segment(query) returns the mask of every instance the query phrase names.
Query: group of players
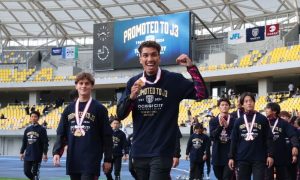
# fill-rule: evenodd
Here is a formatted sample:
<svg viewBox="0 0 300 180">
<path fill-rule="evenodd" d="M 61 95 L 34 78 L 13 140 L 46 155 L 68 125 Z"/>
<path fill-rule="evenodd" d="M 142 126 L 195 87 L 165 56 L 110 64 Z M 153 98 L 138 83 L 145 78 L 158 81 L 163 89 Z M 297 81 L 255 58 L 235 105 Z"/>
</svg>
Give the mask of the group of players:
<svg viewBox="0 0 300 180">
<path fill-rule="evenodd" d="M 219 99 L 217 103 L 219 110 L 218 116 L 211 119 L 209 123 L 210 137 L 201 132 L 204 130 L 201 124 L 194 125 L 194 134 L 190 137 L 187 149 L 187 153 L 190 157 L 190 179 L 202 179 L 203 175 L 203 168 L 205 160 L 210 153 L 210 139 L 212 142 L 212 150 L 211 157 L 214 174 L 217 179 L 232 180 L 232 179 L 249 180 L 252 178 L 258 180 L 266 179 L 271 180 L 275 179 L 280 180 L 294 180 L 299 179 L 298 169 L 299 169 L 298 153 L 300 133 L 300 118 L 295 119 L 295 121 L 290 121 L 290 116 L 285 112 L 281 112 L 280 106 L 276 103 L 268 103 L 265 108 L 265 115 L 255 111 L 255 97 L 252 93 L 246 92 L 241 95 L 239 101 L 240 106 L 234 113 L 229 113 L 231 103 L 228 99 L 224 98 Z M 198 171 L 195 170 L 197 167 Z"/>
<path fill-rule="evenodd" d="M 131 78 L 117 106 L 117 120 L 110 125 L 107 110 L 103 105 L 91 97 L 91 92 L 94 86 L 95 81 L 92 75 L 88 73 L 81 73 L 76 76 L 75 86 L 79 96 L 74 102 L 67 106 L 62 114 L 57 130 L 57 135 L 53 150 L 53 162 L 55 166 L 59 166 L 61 157 L 67 145 L 66 166 L 66 172 L 72 180 L 96 180 L 100 175 L 100 165 L 103 158 L 102 168 L 108 179 L 112 179 L 111 174 L 112 162 L 116 170 L 123 155 L 128 153 L 123 146 L 116 145 L 125 137 L 119 129 L 119 120 L 124 120 L 131 112 L 133 120 L 133 133 L 131 139 L 130 156 L 132 160 L 131 169 L 138 180 L 169 180 L 171 168 L 177 166 L 179 162 L 178 147 L 180 135 L 177 121 L 179 110 L 179 103 L 184 99 L 193 99 L 200 100 L 208 97 L 208 92 L 202 77 L 198 69 L 187 55 L 182 54 L 175 61 L 180 65 L 185 66 L 193 81 L 186 79 L 183 75 L 165 70 L 160 68 L 160 45 L 153 41 L 144 41 L 139 47 L 139 61 L 143 68 L 143 72 Z M 229 114 L 230 101 L 221 98 L 218 102 L 220 114 L 210 121 L 210 134 L 212 142 L 212 161 L 214 173 L 218 179 L 227 179 L 236 178 L 242 180 L 250 180 L 252 175 L 254 180 L 273 179 L 274 169 L 276 169 L 276 179 L 291 179 L 287 164 L 297 162 L 299 145 L 297 131 L 288 123 L 279 117 L 280 109 L 279 105 L 275 103 L 269 103 L 266 108 L 266 117 L 254 110 L 255 98 L 252 93 L 243 93 L 240 98 L 241 106 L 235 114 Z M 36 112 L 31 112 L 30 117 L 33 124 L 25 130 L 21 152 L 21 159 L 24 159 L 24 170 L 29 179 L 38 179 L 38 170 L 42 158 L 47 159 L 48 142 L 46 130 L 38 125 L 37 120 L 40 115 Z M 187 145 L 187 154 L 190 159 L 190 179 L 202 179 L 203 162 L 207 159 L 210 150 L 208 137 L 202 134 L 203 127 L 197 123 Z M 118 173 L 116 179 L 120 178 Z M 291 158 L 287 157 L 291 153 Z M 290 143 L 286 143 L 288 139 Z"/>
</svg>

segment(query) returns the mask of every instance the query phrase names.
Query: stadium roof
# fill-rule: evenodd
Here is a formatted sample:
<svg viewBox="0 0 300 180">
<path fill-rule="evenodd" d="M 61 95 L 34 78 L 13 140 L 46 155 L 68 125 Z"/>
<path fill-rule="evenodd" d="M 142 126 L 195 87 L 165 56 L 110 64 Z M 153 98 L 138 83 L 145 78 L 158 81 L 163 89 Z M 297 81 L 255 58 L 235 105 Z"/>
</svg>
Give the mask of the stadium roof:
<svg viewBox="0 0 300 180">
<path fill-rule="evenodd" d="M 0 31 L 2 35 L 4 46 L 11 40 L 22 46 L 26 46 L 24 39 L 48 39 L 43 43 L 57 42 L 57 44 L 61 44 L 68 40 L 70 40 L 77 44 L 86 44 L 85 40 L 79 39 L 92 38 L 93 28 L 93 24 L 103 22 L 149 16 L 167 14 L 185 11 L 190 11 L 196 14 L 203 22 L 198 21 L 197 28 L 203 32 L 204 24 L 213 32 L 217 32 L 235 29 L 245 28 L 247 25 L 252 26 L 260 25 L 260 21 L 266 24 L 269 22 L 274 23 L 299 22 L 299 0 L 0 0 Z"/>
</svg>

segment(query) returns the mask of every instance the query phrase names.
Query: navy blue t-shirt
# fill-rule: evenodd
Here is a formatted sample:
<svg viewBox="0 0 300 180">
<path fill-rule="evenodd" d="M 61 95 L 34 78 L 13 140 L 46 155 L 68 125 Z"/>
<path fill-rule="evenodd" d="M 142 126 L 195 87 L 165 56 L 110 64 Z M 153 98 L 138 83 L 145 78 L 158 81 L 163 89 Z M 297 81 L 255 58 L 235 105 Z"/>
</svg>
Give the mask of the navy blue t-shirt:
<svg viewBox="0 0 300 180">
<path fill-rule="evenodd" d="M 20 153 L 23 154 L 25 150 L 25 155 L 24 160 L 27 161 L 34 161 L 41 162 L 43 153 L 44 154 L 47 155 L 48 149 L 48 139 L 47 132 L 45 128 L 38 124 L 33 124 L 31 125 L 25 129 L 23 137 L 23 141 Z"/>
<path fill-rule="evenodd" d="M 74 135 L 75 131 L 75 125 L 77 125 L 75 117 L 75 101 L 68 106 L 67 106 L 61 116 L 61 120 L 57 129 L 57 139 L 55 144 L 53 148 L 53 154 L 61 154 L 60 152 L 64 145 L 63 141 L 65 141 L 68 146 L 67 151 L 67 157 L 66 164 L 67 174 L 77 173 L 88 174 L 100 175 L 100 164 L 102 157 L 103 151 L 111 152 L 104 156 L 108 156 L 111 160 L 112 154 L 112 131 L 108 118 L 108 113 L 105 107 L 96 100 L 92 100 L 92 101 L 83 121 L 82 125 L 84 126 L 85 136 L 78 137 Z M 83 111 L 85 107 L 87 102 L 79 102 L 79 116 L 81 117 Z"/>
<path fill-rule="evenodd" d="M 213 140 L 212 153 L 212 164 L 218 166 L 222 166 L 227 165 L 228 161 L 228 155 L 230 148 L 230 137 L 234 124 L 235 119 L 231 116 L 230 119 L 229 124 L 227 128 L 223 128 L 220 124 L 219 122 L 219 118 L 218 116 L 210 120 L 209 126 L 210 130 L 210 135 L 212 142 Z"/>
<path fill-rule="evenodd" d="M 203 162 L 203 156 L 209 152 L 210 147 L 209 138 L 207 135 L 203 134 L 197 134 L 195 133 L 191 135 L 188 141 L 186 151 L 186 155 L 189 155 L 190 161 L 193 162 Z"/>
<path fill-rule="evenodd" d="M 182 99 L 196 99 L 197 92 L 195 89 L 193 82 L 185 78 L 180 74 L 162 70 L 160 80 L 155 84 L 146 84 L 141 90 L 136 100 L 132 101 L 129 98 L 133 84 L 143 75 L 141 74 L 133 77 L 128 81 L 126 89 L 122 96 L 119 103 L 117 112 L 120 119 L 124 119 L 129 113 L 123 111 L 132 110 L 133 124 L 133 134 L 134 134 L 131 151 L 133 157 L 154 157 L 158 156 L 173 157 L 175 148 L 178 128 L 177 122 L 179 110 L 179 104 Z M 205 99 L 207 95 L 206 88 L 203 84 L 199 88 Z M 154 76 L 146 76 L 147 80 L 154 82 L 156 77 Z M 198 74 L 197 79 L 203 83 L 202 77 Z M 127 102 L 131 103 L 129 109 L 126 105 Z"/>
<path fill-rule="evenodd" d="M 245 140 L 247 133 L 246 125 L 245 125 L 243 116 L 239 118 L 235 121 L 234 127 L 231 134 L 231 145 L 230 150 L 229 157 L 237 160 L 238 161 L 250 161 L 248 162 L 260 161 L 265 162 L 267 157 L 273 154 L 273 138 L 267 118 L 260 113 L 256 113 L 256 117 L 253 129 L 253 134 L 254 140 L 250 141 Z M 252 123 L 253 114 L 247 115 L 247 119 L 250 125 Z"/>
<path fill-rule="evenodd" d="M 286 137 L 290 140 L 292 147 L 298 147 L 299 143 L 297 137 L 297 133 L 295 128 L 287 122 L 280 118 L 279 118 L 276 126 L 273 133 L 274 149 L 274 155 L 273 153 L 274 160 L 274 164 L 279 166 L 283 166 L 288 165 L 290 160 L 288 154 L 291 153 L 291 149 L 289 147 L 286 143 Z M 271 129 L 273 129 L 276 120 L 275 119 L 273 120 L 269 120 Z"/>
</svg>

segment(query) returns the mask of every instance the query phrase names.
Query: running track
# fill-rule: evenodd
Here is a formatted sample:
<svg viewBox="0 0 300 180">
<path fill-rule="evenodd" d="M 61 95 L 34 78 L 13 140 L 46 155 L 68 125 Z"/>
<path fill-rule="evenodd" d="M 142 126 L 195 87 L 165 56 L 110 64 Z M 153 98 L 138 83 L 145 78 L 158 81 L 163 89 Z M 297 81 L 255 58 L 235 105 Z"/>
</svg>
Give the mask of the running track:
<svg viewBox="0 0 300 180">
<path fill-rule="evenodd" d="M 13 156 L 15 157 L 9 156 L 0 156 L 0 177 L 17 178 L 26 178 L 23 172 L 23 161 L 19 161 L 19 157 Z M 61 163 L 62 167 L 54 167 L 52 163 L 52 157 L 50 157 L 48 161 L 49 162 L 42 162 L 40 170 L 40 179 L 43 180 L 67 180 L 69 179 L 67 175 L 65 175 L 65 158 L 62 158 Z M 189 161 L 181 160 L 179 165 L 177 168 L 173 168 L 171 174 L 173 180 L 180 179 L 185 180 L 183 179 L 188 179 Z M 130 174 L 128 170 L 128 164 L 127 162 L 123 162 L 122 168 L 121 175 L 122 180 L 131 180 L 133 179 Z M 98 179 L 102 180 L 106 180 L 105 176 L 102 172 L 100 178 Z M 210 173 L 210 178 L 211 180 L 215 180 L 215 177 L 213 176 L 213 172 Z"/>
</svg>

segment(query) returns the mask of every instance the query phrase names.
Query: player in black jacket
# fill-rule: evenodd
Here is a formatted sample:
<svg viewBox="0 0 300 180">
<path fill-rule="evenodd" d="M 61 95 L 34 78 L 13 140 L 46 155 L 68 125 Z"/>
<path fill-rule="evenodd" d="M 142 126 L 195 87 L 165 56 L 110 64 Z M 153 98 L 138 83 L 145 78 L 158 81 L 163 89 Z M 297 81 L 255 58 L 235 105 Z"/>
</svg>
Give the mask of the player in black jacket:
<svg viewBox="0 0 300 180">
<path fill-rule="evenodd" d="M 253 173 L 253 180 L 262 180 L 265 176 L 265 166 L 272 167 L 274 161 L 273 158 L 273 138 L 269 124 L 267 118 L 254 110 L 255 104 L 255 98 L 253 94 L 248 92 L 242 94 L 240 98 L 240 102 L 243 106 L 245 111 L 244 115 L 236 120 L 231 134 L 231 141 L 228 166 L 233 170 L 236 164 L 238 171 L 238 178 L 241 180 L 250 180 Z"/>
<path fill-rule="evenodd" d="M 22 146 L 20 152 L 20 159 L 25 161 L 24 162 L 24 172 L 27 177 L 32 180 L 39 180 L 39 170 L 42 159 L 47 162 L 48 156 L 47 158 L 48 146 L 48 138 L 47 133 L 45 128 L 38 124 L 39 116 L 40 118 L 40 113 L 36 111 L 31 111 L 30 116 L 31 125 L 25 129 L 24 133 Z"/>
<path fill-rule="evenodd" d="M 191 180 L 198 179 L 203 179 L 203 174 L 204 162 L 206 161 L 207 157 L 207 153 L 210 149 L 209 144 L 209 139 L 207 135 L 203 134 L 203 125 L 199 123 L 195 125 L 194 130 L 194 134 L 191 135 L 188 141 L 186 151 L 186 160 L 190 159 L 190 178 Z"/>
<path fill-rule="evenodd" d="M 228 167 L 228 155 L 230 148 L 230 136 L 234 125 L 234 121 L 235 121 L 234 117 L 229 114 L 230 105 L 230 101 L 226 98 L 222 98 L 218 100 L 217 105 L 218 106 L 220 111 L 219 115 L 215 118 L 212 119 L 209 124 L 210 130 L 210 136 L 213 142 L 212 153 L 212 161 L 214 173 L 217 179 L 220 180 L 230 180 L 233 178 L 234 174 L 232 170 Z"/>
<path fill-rule="evenodd" d="M 112 134 L 113 144 L 113 149 L 112 166 L 111 170 L 107 173 L 106 174 L 107 179 L 109 180 L 113 180 L 113 179 L 111 174 L 113 169 L 114 169 L 115 180 L 120 180 L 120 174 L 122 163 L 122 158 L 125 160 L 129 159 L 128 158 L 128 146 L 126 137 L 125 133 L 121 130 L 119 129 L 120 127 L 120 121 L 116 119 L 115 119 L 111 122 L 111 126 L 113 130 L 113 136 Z"/>
<path fill-rule="evenodd" d="M 176 145 L 178 120 L 179 104 L 183 99 L 205 99 L 208 95 L 204 81 L 198 69 L 187 55 L 183 54 L 178 57 L 175 61 L 180 65 L 185 66 L 192 77 L 193 81 L 187 79 L 180 74 L 160 69 L 160 51 L 161 47 L 156 41 L 146 41 L 141 44 L 138 49 L 140 54 L 139 59 L 143 67 L 143 72 L 131 78 L 128 82 L 125 91 L 122 96 L 117 107 L 117 117 L 124 120 L 132 111 L 134 141 L 131 150 L 135 169 L 139 179 L 146 180 L 168 179 L 173 162 L 174 149 Z"/>
<path fill-rule="evenodd" d="M 274 165 L 270 168 L 267 169 L 267 180 L 274 180 L 274 171 L 276 168 L 276 179 L 282 180 L 291 179 L 291 177 L 288 171 L 288 165 L 290 160 L 288 155 L 291 150 L 292 158 L 292 164 L 296 164 L 297 160 L 299 143 L 296 130 L 293 126 L 284 120 L 279 117 L 280 110 L 280 106 L 276 103 L 268 103 L 265 109 L 266 115 L 268 119 L 273 136 L 274 146 L 274 155 L 273 153 L 274 161 Z M 288 138 L 292 146 L 292 151 L 286 143 L 286 138 Z"/>
</svg>

